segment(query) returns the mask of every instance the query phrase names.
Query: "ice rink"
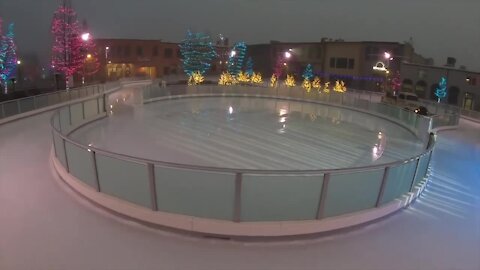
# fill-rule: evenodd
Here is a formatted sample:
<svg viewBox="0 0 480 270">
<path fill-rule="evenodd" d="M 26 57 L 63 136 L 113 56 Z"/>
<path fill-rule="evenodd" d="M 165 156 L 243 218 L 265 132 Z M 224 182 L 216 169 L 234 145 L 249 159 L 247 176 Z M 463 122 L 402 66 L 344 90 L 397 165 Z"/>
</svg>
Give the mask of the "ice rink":
<svg viewBox="0 0 480 270">
<path fill-rule="evenodd" d="M 222 97 L 203 97 L 161 101 L 134 107 L 124 106 L 123 97 L 113 102 L 113 115 L 82 128 L 71 135 L 73 139 L 82 143 L 115 152 L 150 159 L 184 164 L 245 169 L 310 170 L 355 167 L 391 162 L 406 159 L 423 152 L 424 146 L 413 134 L 406 129 L 387 120 L 367 114 L 342 108 L 304 102 L 260 98 Z"/>
<path fill-rule="evenodd" d="M 409 208 L 381 221 L 346 232 L 308 239 L 277 242 L 242 242 L 194 237 L 152 229 L 113 216 L 99 209 L 80 198 L 57 178 L 51 167 L 49 159 L 52 142 L 49 122 L 50 112 L 0 126 L 0 269 L 38 269 L 126 269 L 286 269 L 423 269 L 455 269 L 476 270 L 480 268 L 480 125 L 462 121 L 459 130 L 440 132 L 432 161 L 433 174 L 429 186 L 420 199 Z"/>
</svg>

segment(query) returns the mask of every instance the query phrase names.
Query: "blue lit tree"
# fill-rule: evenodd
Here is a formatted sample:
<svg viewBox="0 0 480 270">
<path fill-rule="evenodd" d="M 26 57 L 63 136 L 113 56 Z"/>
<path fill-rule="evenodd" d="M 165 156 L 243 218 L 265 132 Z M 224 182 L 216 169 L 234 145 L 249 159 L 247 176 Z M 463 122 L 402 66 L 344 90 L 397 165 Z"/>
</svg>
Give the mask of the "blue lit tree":
<svg viewBox="0 0 480 270">
<path fill-rule="evenodd" d="M 2 28 L 2 22 L 3 22 L 1 18 L 0 19 L 0 70 L 4 69 L 3 68 L 3 64 L 6 52 L 5 51 L 2 45 L 3 41 Z"/>
<path fill-rule="evenodd" d="M 308 64 L 305 69 L 302 76 L 304 79 L 309 80 L 313 79 L 314 75 L 312 65 L 310 64 Z"/>
<path fill-rule="evenodd" d="M 4 85 L 5 89 L 5 94 L 8 89 L 8 80 L 12 78 L 16 71 L 17 65 L 17 61 L 16 46 L 14 42 L 14 25 L 15 24 L 11 23 L 8 28 L 8 32 L 5 36 L 1 37 L 0 48 L 0 54 L 2 57 L 2 63 L 0 69 L 0 79 Z"/>
<path fill-rule="evenodd" d="M 247 60 L 246 67 L 246 74 L 251 77 L 253 75 L 254 71 L 253 67 L 254 65 L 253 61 L 251 57 L 250 56 Z"/>
<path fill-rule="evenodd" d="M 207 35 L 203 33 L 193 33 L 189 30 L 186 37 L 179 46 L 182 57 L 183 68 L 185 73 L 190 77 L 196 72 L 199 72 L 202 76 L 210 69 L 212 62 L 217 56 L 217 54 L 213 45 L 211 38 Z"/>
<path fill-rule="evenodd" d="M 239 42 L 234 45 L 234 46 L 230 54 L 228 61 L 228 67 L 227 69 L 230 74 L 235 75 L 235 76 L 239 74 L 243 67 L 246 53 L 247 49 L 247 45 L 243 42 Z"/>
<path fill-rule="evenodd" d="M 439 84 L 438 88 L 436 90 L 435 94 L 437 97 L 439 102 L 447 96 L 447 79 L 444 77 L 442 77 Z"/>
</svg>

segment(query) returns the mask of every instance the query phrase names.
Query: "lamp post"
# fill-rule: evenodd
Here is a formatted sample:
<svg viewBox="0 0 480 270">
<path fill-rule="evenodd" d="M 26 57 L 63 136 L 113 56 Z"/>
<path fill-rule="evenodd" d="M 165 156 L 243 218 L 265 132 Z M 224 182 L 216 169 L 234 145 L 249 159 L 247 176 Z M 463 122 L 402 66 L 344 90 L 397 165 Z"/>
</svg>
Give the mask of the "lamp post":
<svg viewBox="0 0 480 270">
<path fill-rule="evenodd" d="M 106 46 L 105 49 L 105 81 L 108 81 L 108 66 L 109 62 L 108 59 L 110 47 L 108 46 Z"/>
<path fill-rule="evenodd" d="M 86 59 L 85 57 L 83 65 L 82 80 L 82 85 L 86 84 L 85 83 L 85 77 L 86 63 L 89 58 L 89 55 L 91 59 L 91 54 L 87 54 Z M 90 33 L 86 32 L 87 33 L 83 33 L 81 36 L 82 41 L 86 44 L 90 39 Z M 88 53 L 88 51 L 85 51 L 85 53 Z"/>
<path fill-rule="evenodd" d="M 22 62 L 19 58 L 19 60 L 17 60 L 17 77 L 18 77 L 16 81 L 16 83 L 18 86 L 19 89 L 21 87 L 20 83 L 23 81 L 21 73 L 21 66 Z M 17 88 L 16 84 L 15 86 L 14 84 L 14 90 L 18 89 Z"/>
</svg>

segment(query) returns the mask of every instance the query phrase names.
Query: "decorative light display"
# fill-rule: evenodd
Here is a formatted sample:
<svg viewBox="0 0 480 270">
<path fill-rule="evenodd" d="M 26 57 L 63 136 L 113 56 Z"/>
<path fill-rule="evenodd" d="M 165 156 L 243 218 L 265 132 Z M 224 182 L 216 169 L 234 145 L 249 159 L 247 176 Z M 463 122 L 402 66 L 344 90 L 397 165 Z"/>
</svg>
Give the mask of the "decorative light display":
<svg viewBox="0 0 480 270">
<path fill-rule="evenodd" d="M 194 73 L 200 73 L 202 76 L 210 69 L 212 61 L 217 57 L 217 54 L 214 47 L 210 37 L 203 33 L 193 33 L 189 30 L 186 37 L 179 46 L 182 57 L 183 68 L 186 75 L 193 78 Z"/>
<path fill-rule="evenodd" d="M 235 76 L 234 76 L 227 72 L 223 72 L 220 77 L 218 84 L 220 85 L 224 85 L 228 86 L 229 85 L 233 85 L 237 84 L 237 80 L 236 80 Z"/>
<path fill-rule="evenodd" d="M 237 82 L 247 83 L 251 81 L 249 80 L 251 80 L 249 75 L 245 72 L 240 71 L 236 77 L 236 79 L 239 81 Z"/>
<path fill-rule="evenodd" d="M 259 73 L 254 72 L 252 76 L 251 77 L 251 82 L 257 84 L 261 84 L 263 83 L 263 79 L 261 74 Z"/>
<path fill-rule="evenodd" d="M 243 42 L 239 42 L 234 45 L 234 46 L 230 54 L 228 61 L 228 65 L 227 69 L 229 73 L 235 76 L 239 74 L 241 71 L 244 64 L 245 57 L 247 49 L 247 45 Z"/>
<path fill-rule="evenodd" d="M 84 56 L 82 52 L 82 48 L 83 46 L 80 31 L 80 27 L 76 17 L 76 13 L 69 4 L 68 0 L 63 0 L 63 4 L 57 8 L 53 16 L 51 32 L 53 36 L 52 59 L 52 66 L 56 72 L 63 74 L 65 76 L 67 89 L 70 87 L 69 82 L 69 78 L 79 70 L 84 65 Z"/>
<path fill-rule="evenodd" d="M 316 90 L 320 92 L 321 90 L 321 85 L 322 87 L 321 81 L 319 77 L 315 77 L 312 83 L 312 87 Z"/>
<path fill-rule="evenodd" d="M 253 59 L 250 56 L 247 60 L 246 67 L 246 72 L 248 75 L 248 76 L 252 77 L 254 73 L 253 67 L 254 67 Z"/>
<path fill-rule="evenodd" d="M 346 92 L 347 89 L 344 82 L 342 81 L 336 80 L 334 88 L 335 93 L 336 92 L 342 93 Z"/>
<path fill-rule="evenodd" d="M 302 84 L 302 87 L 308 92 L 310 92 L 312 89 L 312 82 L 309 80 L 305 78 Z"/>
<path fill-rule="evenodd" d="M 310 64 L 308 64 L 305 69 L 302 76 L 303 78 L 309 81 L 313 79 L 314 75 L 312 65 Z"/>
<path fill-rule="evenodd" d="M 330 91 L 330 82 L 325 82 L 323 91 L 326 93 L 329 93 Z"/>
<path fill-rule="evenodd" d="M 296 86 L 296 83 L 293 75 L 288 75 L 287 73 L 287 77 L 285 81 L 285 85 L 288 87 L 292 87 Z"/>
<path fill-rule="evenodd" d="M 278 85 L 278 76 L 277 78 L 276 74 L 272 74 L 270 81 L 270 87 L 277 87 Z"/>
<path fill-rule="evenodd" d="M 447 96 L 447 80 L 445 77 L 441 77 L 438 88 L 436 90 L 435 94 L 437 97 L 439 102 Z"/>
<path fill-rule="evenodd" d="M 188 81 L 188 85 L 199 85 L 203 83 L 205 79 L 203 75 L 198 71 L 197 72 L 193 72 L 191 76 L 190 76 Z"/>
<path fill-rule="evenodd" d="M 12 22 L 8 27 L 7 35 L 3 36 L 0 35 L 0 54 L 1 58 L 0 63 L 1 61 L 0 72 L 0 80 L 4 83 L 5 94 L 8 90 L 8 80 L 12 78 L 12 77 L 16 71 L 18 61 L 16 51 L 16 46 L 14 40 L 14 25 Z"/>
<path fill-rule="evenodd" d="M 394 92 L 396 92 L 400 90 L 401 84 L 400 73 L 401 72 L 397 71 L 394 77 L 391 82 L 391 87 Z"/>
<path fill-rule="evenodd" d="M 5 56 L 6 53 L 2 45 L 3 38 L 2 31 L 2 26 L 3 22 L 1 16 L 0 18 L 0 69 L 3 69 L 3 63 Z"/>
</svg>

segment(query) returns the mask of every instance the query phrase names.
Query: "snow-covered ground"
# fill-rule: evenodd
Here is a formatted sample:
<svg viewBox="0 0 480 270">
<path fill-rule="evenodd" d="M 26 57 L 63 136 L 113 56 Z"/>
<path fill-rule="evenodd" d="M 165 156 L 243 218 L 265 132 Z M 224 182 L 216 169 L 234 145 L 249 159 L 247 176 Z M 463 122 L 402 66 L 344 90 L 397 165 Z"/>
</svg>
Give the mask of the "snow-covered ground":
<svg viewBox="0 0 480 270">
<path fill-rule="evenodd" d="M 53 172 L 48 159 L 51 148 L 50 112 L 0 126 L 0 269 L 177 269 L 403 269 L 455 269 L 480 270 L 480 125 L 462 122 L 459 130 L 441 132 L 432 162 L 433 174 L 428 190 L 412 207 L 373 224 L 348 231 L 317 238 L 277 242 L 241 242 L 193 237 L 148 228 L 113 216 L 87 203 L 64 185 Z"/>
</svg>

